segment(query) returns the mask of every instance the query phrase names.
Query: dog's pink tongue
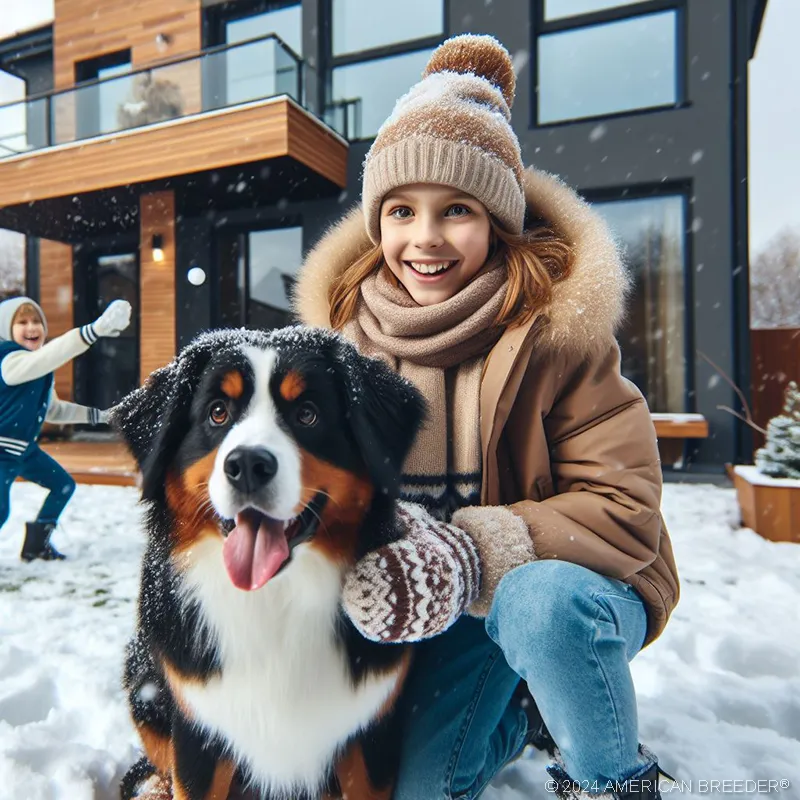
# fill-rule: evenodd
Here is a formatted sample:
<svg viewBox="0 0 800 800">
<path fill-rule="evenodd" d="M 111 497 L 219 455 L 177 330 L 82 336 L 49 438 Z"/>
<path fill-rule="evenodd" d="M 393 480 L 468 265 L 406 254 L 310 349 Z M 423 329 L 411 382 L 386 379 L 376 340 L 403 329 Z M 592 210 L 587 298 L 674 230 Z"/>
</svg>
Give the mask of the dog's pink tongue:
<svg viewBox="0 0 800 800">
<path fill-rule="evenodd" d="M 248 510 L 237 514 L 235 527 L 228 535 L 223 548 L 224 562 L 230 578 L 236 587 L 245 590 L 255 590 L 264 586 L 277 572 L 289 556 L 289 546 L 285 535 L 283 522 L 273 520 Z"/>
</svg>

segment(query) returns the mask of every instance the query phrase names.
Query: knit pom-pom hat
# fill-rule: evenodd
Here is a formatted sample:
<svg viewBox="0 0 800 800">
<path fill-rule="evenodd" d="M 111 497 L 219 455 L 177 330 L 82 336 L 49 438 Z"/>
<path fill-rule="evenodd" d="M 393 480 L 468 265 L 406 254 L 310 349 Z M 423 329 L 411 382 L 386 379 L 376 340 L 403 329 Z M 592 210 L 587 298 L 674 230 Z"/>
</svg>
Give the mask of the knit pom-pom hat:
<svg viewBox="0 0 800 800">
<path fill-rule="evenodd" d="M 443 184 L 458 189 L 478 199 L 506 230 L 513 233 L 522 233 L 525 207 L 522 179 L 523 168 L 518 140 L 510 125 L 510 110 L 514 100 L 516 80 L 509 52 L 493 37 L 484 35 L 460 35 L 447 40 L 433 53 L 420 82 L 398 100 L 392 113 L 380 129 L 364 163 L 362 202 L 368 234 L 374 243 L 380 242 L 380 209 L 383 198 L 393 189 L 415 183 Z"/>
</svg>

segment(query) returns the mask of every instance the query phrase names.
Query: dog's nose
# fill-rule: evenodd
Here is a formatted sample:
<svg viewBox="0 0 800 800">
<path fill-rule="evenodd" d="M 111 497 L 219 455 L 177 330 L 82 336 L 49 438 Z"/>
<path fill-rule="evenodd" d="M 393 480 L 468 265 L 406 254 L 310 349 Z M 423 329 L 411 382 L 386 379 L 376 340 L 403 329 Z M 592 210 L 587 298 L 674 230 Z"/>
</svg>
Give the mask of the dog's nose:
<svg viewBox="0 0 800 800">
<path fill-rule="evenodd" d="M 268 450 L 262 447 L 255 448 L 237 447 L 229 453 L 224 462 L 224 471 L 230 482 L 239 490 L 248 493 L 256 491 L 267 485 L 277 473 L 278 463 L 274 455 Z"/>
</svg>

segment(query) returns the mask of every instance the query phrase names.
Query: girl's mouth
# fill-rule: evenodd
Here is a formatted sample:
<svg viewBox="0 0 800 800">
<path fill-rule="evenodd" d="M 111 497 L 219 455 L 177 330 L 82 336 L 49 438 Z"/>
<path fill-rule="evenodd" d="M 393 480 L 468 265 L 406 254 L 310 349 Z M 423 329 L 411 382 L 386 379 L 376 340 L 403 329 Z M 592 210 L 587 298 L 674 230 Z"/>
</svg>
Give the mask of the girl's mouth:
<svg viewBox="0 0 800 800">
<path fill-rule="evenodd" d="M 458 260 L 444 260 L 439 262 L 429 262 L 403 261 L 404 265 L 412 271 L 418 279 L 426 281 L 436 280 L 443 276 L 458 264 Z"/>
</svg>

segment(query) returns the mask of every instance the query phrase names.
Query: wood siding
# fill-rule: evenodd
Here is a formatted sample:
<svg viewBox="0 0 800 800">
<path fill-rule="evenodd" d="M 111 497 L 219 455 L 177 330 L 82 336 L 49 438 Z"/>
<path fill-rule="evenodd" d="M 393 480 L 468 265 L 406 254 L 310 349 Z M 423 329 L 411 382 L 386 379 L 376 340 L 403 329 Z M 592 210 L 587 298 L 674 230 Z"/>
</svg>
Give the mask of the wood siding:
<svg viewBox="0 0 800 800">
<path fill-rule="evenodd" d="M 800 383 L 800 328 L 777 328 L 773 329 L 751 329 L 751 362 L 752 410 L 754 421 L 764 429 L 771 418 L 781 413 L 784 400 L 784 392 L 789 381 Z M 754 431 L 754 444 L 756 448 L 763 446 L 764 436 Z"/>
<path fill-rule="evenodd" d="M 141 231 L 140 240 L 140 384 L 154 370 L 167 364 L 174 356 L 176 351 L 175 284 L 176 261 L 175 232 L 175 200 L 173 191 L 164 191 L 142 195 L 140 206 Z M 152 236 L 159 233 L 163 238 L 164 261 L 155 262 L 152 257 Z"/>
<path fill-rule="evenodd" d="M 0 161 L 0 207 L 122 186 L 290 155 L 315 169 L 342 188 L 346 186 L 347 144 L 326 131 L 322 124 L 296 108 L 292 101 L 280 99 L 183 119 L 120 133 L 111 137 L 44 150 Z"/>
<path fill-rule="evenodd" d="M 48 338 L 53 338 L 62 334 L 74 327 L 73 300 L 73 254 L 71 246 L 48 240 L 41 240 L 39 261 L 40 279 L 40 303 L 47 318 L 48 328 Z M 73 363 L 70 362 L 55 372 L 55 387 L 58 394 L 62 399 L 72 399 L 74 390 Z"/>
<path fill-rule="evenodd" d="M 81 0 L 54 0 L 54 85 L 56 89 L 65 89 L 75 85 L 75 63 L 130 48 L 133 68 L 139 68 L 184 55 L 199 53 L 202 47 L 202 17 L 200 0 Z M 168 40 L 161 44 L 156 40 L 160 33 Z"/>
</svg>

